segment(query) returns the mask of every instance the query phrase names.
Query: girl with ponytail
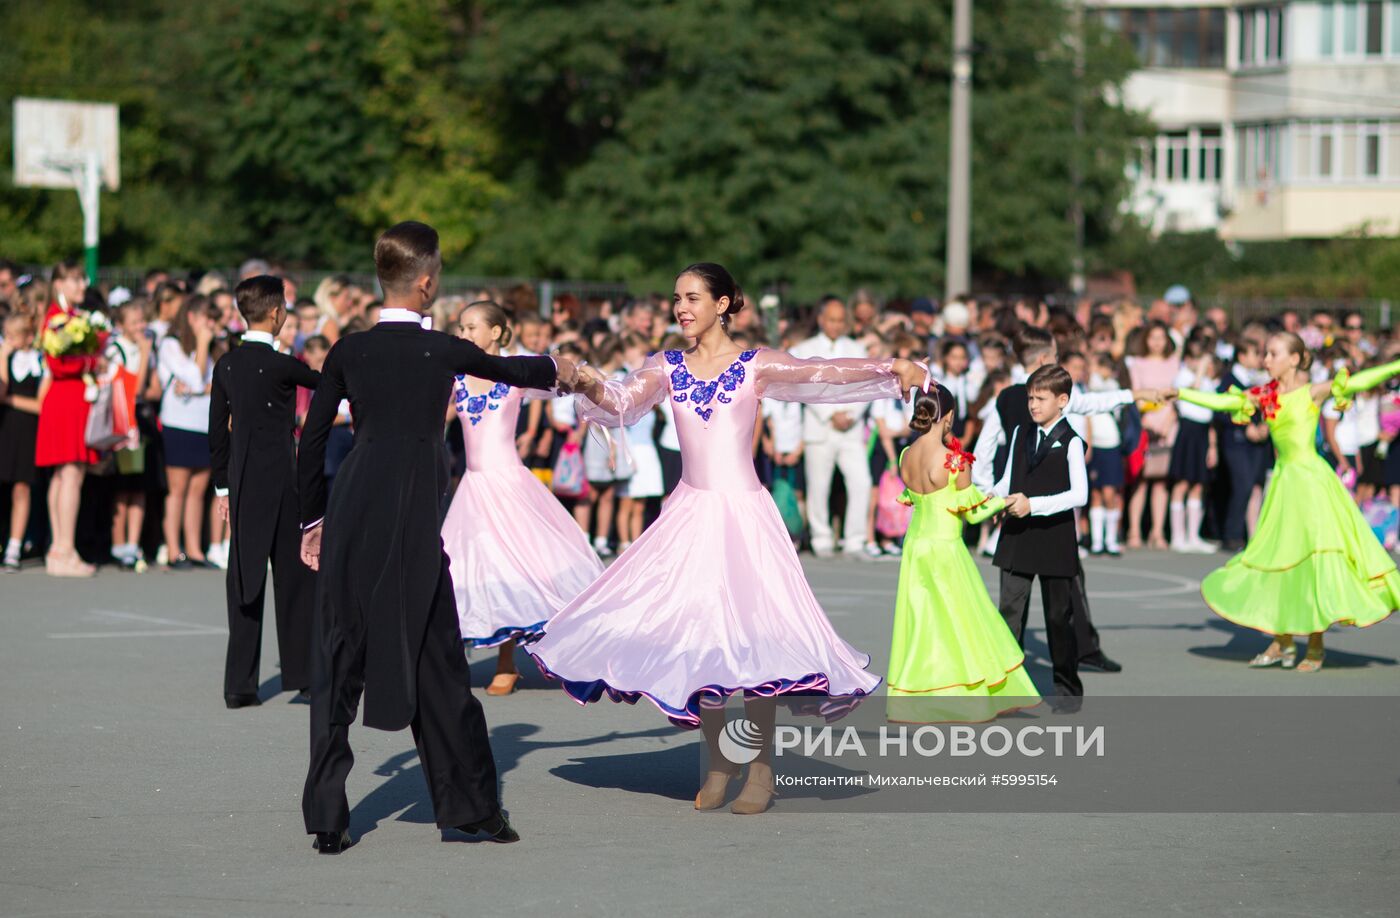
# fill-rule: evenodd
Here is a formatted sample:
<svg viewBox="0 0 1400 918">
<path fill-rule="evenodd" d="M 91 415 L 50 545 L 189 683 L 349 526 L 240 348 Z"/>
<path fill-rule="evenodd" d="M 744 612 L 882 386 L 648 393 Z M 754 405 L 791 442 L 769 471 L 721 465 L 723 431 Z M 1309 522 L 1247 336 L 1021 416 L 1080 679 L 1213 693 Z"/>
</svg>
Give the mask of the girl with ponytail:
<svg viewBox="0 0 1400 918">
<path fill-rule="evenodd" d="M 534 636 L 545 621 L 576 596 L 603 571 L 602 564 L 567 511 L 522 461 L 516 444 L 517 422 L 523 400 L 551 397 L 552 393 L 521 389 L 466 375 L 456 378 L 449 412 L 459 415 L 467 465 L 441 528 L 463 640 L 468 648 L 497 648 L 497 671 L 485 693 L 496 696 L 512 694 L 519 679 L 514 652 L 517 642 Z M 490 300 L 471 303 L 461 315 L 459 335 L 494 357 L 511 343 L 511 330 L 506 312 Z"/>
<path fill-rule="evenodd" d="M 1001 511 L 1003 500 L 984 495 L 971 483 L 972 457 L 953 434 L 957 401 L 947 388 L 937 385 L 916 395 L 911 427 L 923 435 L 900 454 L 900 473 L 907 486 L 901 500 L 914 508 L 901 559 L 888 679 L 887 717 L 890 721 L 916 723 L 985 721 L 1011 710 L 1038 704 L 1039 696 L 1024 668 L 1024 653 L 987 592 L 981 575 L 962 540 L 963 523 L 977 523 Z"/>
</svg>

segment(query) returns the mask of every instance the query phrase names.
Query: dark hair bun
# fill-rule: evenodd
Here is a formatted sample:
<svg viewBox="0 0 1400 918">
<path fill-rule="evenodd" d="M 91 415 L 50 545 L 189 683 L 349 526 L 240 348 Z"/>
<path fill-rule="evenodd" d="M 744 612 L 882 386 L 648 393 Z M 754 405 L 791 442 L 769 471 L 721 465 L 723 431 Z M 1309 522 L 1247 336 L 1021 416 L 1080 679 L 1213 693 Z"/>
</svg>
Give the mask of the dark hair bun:
<svg viewBox="0 0 1400 918">
<path fill-rule="evenodd" d="M 917 391 L 910 428 L 924 434 L 928 432 L 946 416 L 952 413 L 955 407 L 955 400 L 950 390 L 940 384 L 935 384 L 932 389 L 926 392 L 921 390 Z"/>
<path fill-rule="evenodd" d="M 731 316 L 742 310 L 745 304 L 745 298 L 741 287 L 735 282 L 733 289 L 733 294 L 730 304 L 725 313 L 726 316 Z"/>
</svg>

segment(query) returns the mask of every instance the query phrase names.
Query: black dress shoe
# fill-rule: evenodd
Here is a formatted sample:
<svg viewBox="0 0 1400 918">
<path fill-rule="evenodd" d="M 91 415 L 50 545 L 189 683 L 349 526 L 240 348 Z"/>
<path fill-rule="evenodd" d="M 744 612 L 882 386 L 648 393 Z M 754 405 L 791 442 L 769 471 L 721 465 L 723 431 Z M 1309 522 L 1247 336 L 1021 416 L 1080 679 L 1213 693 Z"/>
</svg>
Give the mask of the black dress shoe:
<svg viewBox="0 0 1400 918">
<path fill-rule="evenodd" d="M 252 693 L 239 693 L 237 694 L 225 694 L 225 699 L 226 707 L 230 709 L 235 709 L 252 706 L 259 706 L 261 702 L 257 695 Z"/>
<path fill-rule="evenodd" d="M 1245 546 L 1244 540 L 1226 540 L 1221 543 L 1222 550 L 1229 553 L 1237 553 L 1243 550 Z"/>
<path fill-rule="evenodd" d="M 1048 699 L 1052 711 L 1057 714 L 1075 714 L 1081 711 L 1083 704 L 1083 696 L 1057 695 Z"/>
<path fill-rule="evenodd" d="M 347 830 L 342 830 L 337 832 L 317 832 L 313 846 L 321 855 L 336 855 L 355 844 Z"/>
<path fill-rule="evenodd" d="M 186 571 L 194 568 L 194 563 L 183 554 L 179 554 L 176 559 L 168 563 L 167 569 L 173 571 Z"/>
<path fill-rule="evenodd" d="M 292 703 L 305 704 L 311 704 L 311 694 L 309 688 L 304 688 L 297 691 L 297 695 L 292 699 Z"/>
<path fill-rule="evenodd" d="M 501 843 L 512 843 L 520 840 L 519 834 L 513 829 L 504 813 L 497 813 L 496 815 L 478 823 L 470 823 L 457 826 L 457 830 L 469 835 L 485 834 L 490 841 Z"/>
<path fill-rule="evenodd" d="M 1078 664 L 1080 668 L 1106 673 L 1118 673 L 1122 671 L 1122 665 L 1108 657 L 1100 651 L 1080 659 Z"/>
</svg>

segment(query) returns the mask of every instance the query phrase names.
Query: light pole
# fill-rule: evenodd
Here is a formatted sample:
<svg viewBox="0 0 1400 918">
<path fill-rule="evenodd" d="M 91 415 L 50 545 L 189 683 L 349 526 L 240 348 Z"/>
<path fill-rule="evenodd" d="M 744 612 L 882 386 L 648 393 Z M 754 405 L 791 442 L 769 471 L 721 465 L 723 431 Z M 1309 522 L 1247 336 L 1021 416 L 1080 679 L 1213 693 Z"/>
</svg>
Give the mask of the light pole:
<svg viewBox="0 0 1400 918">
<path fill-rule="evenodd" d="M 970 290 L 970 193 L 971 165 L 970 160 L 972 49 L 972 0 L 954 0 L 953 47 L 950 117 L 950 143 L 945 284 L 945 299 L 950 299 Z"/>
</svg>

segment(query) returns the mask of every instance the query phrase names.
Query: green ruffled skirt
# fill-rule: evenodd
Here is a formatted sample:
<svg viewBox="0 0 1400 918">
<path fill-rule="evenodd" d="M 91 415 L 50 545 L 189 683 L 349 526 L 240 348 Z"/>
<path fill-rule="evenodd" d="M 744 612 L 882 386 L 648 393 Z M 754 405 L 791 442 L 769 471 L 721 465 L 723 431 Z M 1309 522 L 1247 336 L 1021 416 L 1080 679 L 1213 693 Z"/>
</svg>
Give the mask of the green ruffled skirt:
<svg viewBox="0 0 1400 918">
<path fill-rule="evenodd" d="M 1338 477 L 1320 456 L 1312 455 L 1277 464 L 1254 535 L 1246 549 L 1203 580 L 1202 593 L 1207 605 L 1225 620 L 1272 635 L 1303 635 L 1327 630 L 1331 625 L 1369 626 L 1384 619 L 1400 606 L 1400 578 L 1394 561 L 1376 538 Z"/>
</svg>

